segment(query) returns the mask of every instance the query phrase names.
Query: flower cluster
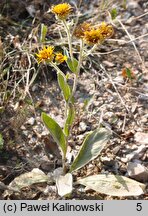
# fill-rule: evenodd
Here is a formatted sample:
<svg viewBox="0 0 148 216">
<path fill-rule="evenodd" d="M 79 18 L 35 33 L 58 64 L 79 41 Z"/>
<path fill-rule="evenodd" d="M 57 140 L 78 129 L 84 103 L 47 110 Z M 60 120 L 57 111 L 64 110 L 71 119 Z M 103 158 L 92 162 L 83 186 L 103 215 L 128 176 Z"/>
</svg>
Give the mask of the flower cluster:
<svg viewBox="0 0 148 216">
<path fill-rule="evenodd" d="M 74 32 L 74 35 L 78 38 L 84 38 L 85 34 L 86 31 L 90 31 L 91 29 L 91 24 L 86 22 L 85 22 L 81 24 L 77 26 L 77 27 Z"/>
<path fill-rule="evenodd" d="M 44 48 L 37 53 L 36 54 L 38 63 L 45 62 L 51 62 L 55 61 L 58 64 L 62 63 L 67 60 L 67 57 L 62 54 L 63 53 L 57 52 L 59 53 L 54 53 L 54 47 L 50 46 L 46 47 L 42 47 Z"/>
<path fill-rule="evenodd" d="M 114 31 L 113 32 L 113 28 L 112 26 L 105 23 L 106 22 L 101 23 L 98 27 L 91 26 L 90 23 L 85 23 L 87 22 L 83 23 L 77 26 L 77 28 L 75 30 L 74 35 L 79 38 L 84 39 L 84 40 L 87 44 L 92 45 L 96 44 L 101 43 L 106 39 L 111 37 L 112 36 Z"/>
<path fill-rule="evenodd" d="M 67 18 L 70 13 L 72 12 L 72 8 L 70 4 L 66 3 L 61 3 L 63 4 L 57 4 L 59 5 L 52 6 L 51 11 L 53 13 L 58 17 L 56 18 L 62 19 L 62 20 Z"/>
</svg>

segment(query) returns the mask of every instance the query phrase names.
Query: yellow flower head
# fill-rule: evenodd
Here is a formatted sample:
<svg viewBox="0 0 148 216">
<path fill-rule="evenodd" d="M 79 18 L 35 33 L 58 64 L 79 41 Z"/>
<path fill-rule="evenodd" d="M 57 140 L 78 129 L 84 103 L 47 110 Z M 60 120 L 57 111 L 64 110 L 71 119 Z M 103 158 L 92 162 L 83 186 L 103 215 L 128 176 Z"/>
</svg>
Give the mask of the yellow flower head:
<svg viewBox="0 0 148 216">
<path fill-rule="evenodd" d="M 38 63 L 42 62 L 43 61 L 52 61 L 54 57 L 54 52 L 53 54 L 54 48 L 55 47 L 50 46 L 49 47 L 45 47 L 36 54 Z"/>
<path fill-rule="evenodd" d="M 51 11 L 53 13 L 60 19 L 66 19 L 71 12 L 72 12 L 72 8 L 70 4 L 66 3 L 61 3 L 63 4 L 57 4 L 59 5 L 52 6 Z"/>
<path fill-rule="evenodd" d="M 67 60 L 67 56 L 63 55 L 61 54 L 63 53 L 56 53 L 55 61 L 60 64 L 61 63 L 62 63 Z"/>
<path fill-rule="evenodd" d="M 86 31 L 90 31 L 91 29 L 91 24 L 86 22 L 83 23 L 77 26 L 74 32 L 74 35 L 78 38 L 83 38 L 85 34 Z"/>
<path fill-rule="evenodd" d="M 84 39 L 86 43 L 91 45 L 98 44 L 102 39 L 102 35 L 100 34 L 100 30 L 99 29 L 95 29 L 93 28 L 89 31 L 85 31 L 84 34 Z"/>
<path fill-rule="evenodd" d="M 112 25 L 109 25 L 104 22 L 102 22 L 100 26 L 97 28 L 99 29 L 101 34 L 104 40 L 105 39 L 110 38 L 112 36 L 114 32 Z"/>
</svg>

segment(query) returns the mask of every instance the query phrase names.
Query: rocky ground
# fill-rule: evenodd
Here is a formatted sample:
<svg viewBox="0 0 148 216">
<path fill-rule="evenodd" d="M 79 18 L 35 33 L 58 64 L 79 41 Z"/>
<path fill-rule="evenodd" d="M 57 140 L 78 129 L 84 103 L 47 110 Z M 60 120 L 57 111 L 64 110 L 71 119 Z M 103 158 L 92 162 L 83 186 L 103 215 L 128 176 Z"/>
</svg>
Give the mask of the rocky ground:
<svg viewBox="0 0 148 216">
<path fill-rule="evenodd" d="M 129 177 L 143 183 L 147 186 L 148 182 L 148 111 L 148 52 L 147 48 L 148 44 L 148 4 L 146 0 L 127 1 L 127 7 L 125 11 L 121 3 L 118 7 L 118 15 L 113 25 L 115 30 L 114 37 L 99 47 L 84 61 L 75 97 L 77 110 L 76 113 L 76 119 L 73 126 L 69 144 L 69 155 L 75 155 L 80 147 L 85 135 L 90 131 L 102 125 L 112 131 L 112 136 L 106 147 L 99 157 L 74 174 L 74 178 L 76 179 L 94 174 L 105 173 L 118 174 Z M 36 47 L 30 47 L 37 39 L 38 26 L 41 21 L 49 25 L 48 39 L 51 39 L 53 43 L 58 40 L 57 27 L 52 16 L 46 13 L 49 6 L 49 1 L 25 1 L 18 3 L 25 5 L 21 10 L 15 9 L 14 4 L 18 1 L 11 1 L 11 4 L 6 6 L 2 1 L 1 5 L 2 11 L 0 22 L 1 42 L 5 48 L 5 60 L 1 65 L 2 70 L 9 71 L 9 77 L 5 76 L 1 79 L 0 112 L 0 131 L 4 140 L 4 147 L 0 152 L 0 195 L 1 199 L 60 199 L 56 190 L 55 185 L 40 184 L 23 189 L 21 195 L 7 191 L 6 187 L 12 182 L 14 178 L 34 168 L 39 168 L 46 173 L 51 172 L 56 168 L 61 166 L 61 156 L 54 142 L 50 137 L 41 120 L 41 111 L 45 111 L 57 120 L 61 126 L 63 123 L 63 112 L 64 102 L 58 86 L 54 70 L 45 66 L 38 67 L 33 57 L 31 57 L 32 64 L 28 65 L 28 60 L 23 55 L 22 48 L 28 51 L 30 57 Z M 85 191 L 83 187 L 76 186 L 72 195 L 70 198 L 81 199 L 148 199 L 148 187 L 144 195 L 139 196 L 125 197 L 113 197 L 97 193 L 91 190 Z M 80 19 L 94 21 L 106 19 L 108 21 L 106 10 L 98 17 L 100 10 L 100 1 L 95 0 L 87 9 L 88 1 L 82 1 Z M 24 71 L 26 72 L 29 67 L 31 77 L 34 72 L 34 67 L 39 73 L 23 99 L 24 85 L 25 81 L 14 89 L 15 81 L 21 77 Z M 127 78 L 124 72 L 124 68 L 129 68 L 132 72 L 132 79 Z M 65 72 L 69 69 L 64 64 L 62 68 Z M 8 94 L 4 94 L 4 86 L 7 93 Z"/>
</svg>

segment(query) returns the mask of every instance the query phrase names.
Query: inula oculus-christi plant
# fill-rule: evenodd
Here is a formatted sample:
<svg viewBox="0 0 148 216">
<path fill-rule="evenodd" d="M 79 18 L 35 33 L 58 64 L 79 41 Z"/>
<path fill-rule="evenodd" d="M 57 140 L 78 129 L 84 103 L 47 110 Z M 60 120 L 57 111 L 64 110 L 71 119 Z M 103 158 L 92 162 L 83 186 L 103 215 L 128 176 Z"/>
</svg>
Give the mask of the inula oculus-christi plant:
<svg viewBox="0 0 148 216">
<path fill-rule="evenodd" d="M 62 127 L 52 118 L 44 112 L 43 112 L 41 116 L 44 123 L 53 138 L 58 145 L 61 150 L 62 156 L 62 162 L 63 166 L 60 173 L 55 171 L 55 178 L 56 184 L 58 188 L 58 193 L 62 196 L 68 194 L 72 191 L 72 172 L 76 171 L 98 156 L 109 140 L 111 133 L 107 129 L 102 127 L 95 130 L 89 133 L 84 140 L 80 149 L 77 155 L 72 164 L 67 167 L 66 160 L 69 137 L 71 130 L 75 117 L 75 94 L 77 86 L 78 81 L 80 77 L 80 69 L 82 65 L 83 60 L 95 49 L 95 47 L 103 43 L 104 41 L 112 36 L 114 32 L 112 25 L 108 24 L 104 22 L 98 25 L 93 25 L 87 21 L 80 24 L 76 26 L 72 33 L 67 21 L 68 17 L 73 11 L 73 7 L 67 3 L 63 3 L 51 7 L 51 11 L 60 22 L 66 32 L 68 45 L 68 51 L 66 48 L 61 52 L 56 52 L 54 46 L 44 46 L 40 49 L 36 55 L 38 63 L 41 64 L 41 63 L 48 64 L 54 68 L 57 74 L 57 80 L 65 101 L 65 113 L 64 126 Z M 96 175 L 90 176 L 80 180 L 77 183 L 85 185 L 97 191 L 106 193 L 97 188 L 100 180 L 101 185 L 102 177 L 106 179 L 105 175 Z M 59 63 L 60 64 L 66 62 L 69 69 L 69 73 L 73 73 L 73 84 L 72 86 L 68 84 L 69 75 L 64 73 L 59 67 Z M 74 52 L 72 40 L 74 38 L 79 41 L 79 52 L 77 58 L 74 57 Z M 122 177 L 110 175 L 109 181 L 111 178 L 113 182 L 120 182 L 118 190 L 122 184 L 120 183 L 125 181 L 124 177 L 120 178 Z M 96 180 L 97 186 L 96 185 L 91 182 L 95 182 Z M 112 194 L 118 195 L 116 191 Z M 48 28 L 45 25 L 44 28 Z M 42 39 L 43 42 L 43 36 Z"/>
</svg>

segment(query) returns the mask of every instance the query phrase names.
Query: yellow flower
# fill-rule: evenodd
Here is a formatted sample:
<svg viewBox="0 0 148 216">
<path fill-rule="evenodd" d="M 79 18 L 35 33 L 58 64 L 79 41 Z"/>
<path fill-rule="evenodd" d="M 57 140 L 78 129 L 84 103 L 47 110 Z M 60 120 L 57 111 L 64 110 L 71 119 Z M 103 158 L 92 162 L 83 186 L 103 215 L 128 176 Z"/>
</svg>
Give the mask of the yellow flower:
<svg viewBox="0 0 148 216">
<path fill-rule="evenodd" d="M 78 38 L 83 38 L 85 34 L 86 31 L 90 31 L 91 29 L 91 24 L 86 22 L 83 23 L 77 26 L 74 32 L 74 35 Z"/>
<path fill-rule="evenodd" d="M 45 47 L 36 54 L 38 63 L 42 62 L 43 61 L 52 61 L 54 57 L 54 52 L 53 54 L 54 48 L 55 47 L 50 46 L 46 48 L 47 47 Z"/>
<path fill-rule="evenodd" d="M 63 4 L 57 4 L 59 5 L 52 6 L 51 11 L 53 13 L 60 19 L 66 19 L 71 12 L 72 12 L 72 8 L 70 4 L 66 3 L 61 3 Z"/>
<path fill-rule="evenodd" d="M 84 38 L 85 42 L 91 45 L 98 44 L 98 43 L 102 43 L 105 39 L 109 38 L 113 35 L 114 31 L 112 26 L 107 24 L 104 22 L 99 25 L 101 26 L 96 27 L 92 27 L 86 31 L 84 31 Z"/>
<path fill-rule="evenodd" d="M 58 63 L 62 63 L 67 60 L 67 56 L 63 55 L 61 54 L 63 53 L 56 53 L 55 61 Z"/>
<path fill-rule="evenodd" d="M 112 25 L 109 25 L 104 22 L 102 22 L 100 26 L 97 28 L 99 29 L 101 34 L 103 38 L 104 39 L 109 38 L 113 35 L 114 31 Z"/>
<path fill-rule="evenodd" d="M 100 30 L 98 29 L 93 29 L 95 28 L 91 29 L 90 31 L 85 31 L 84 34 L 84 38 L 85 42 L 91 45 L 93 45 L 99 43 L 102 39 L 102 35 L 100 34 Z"/>
</svg>

